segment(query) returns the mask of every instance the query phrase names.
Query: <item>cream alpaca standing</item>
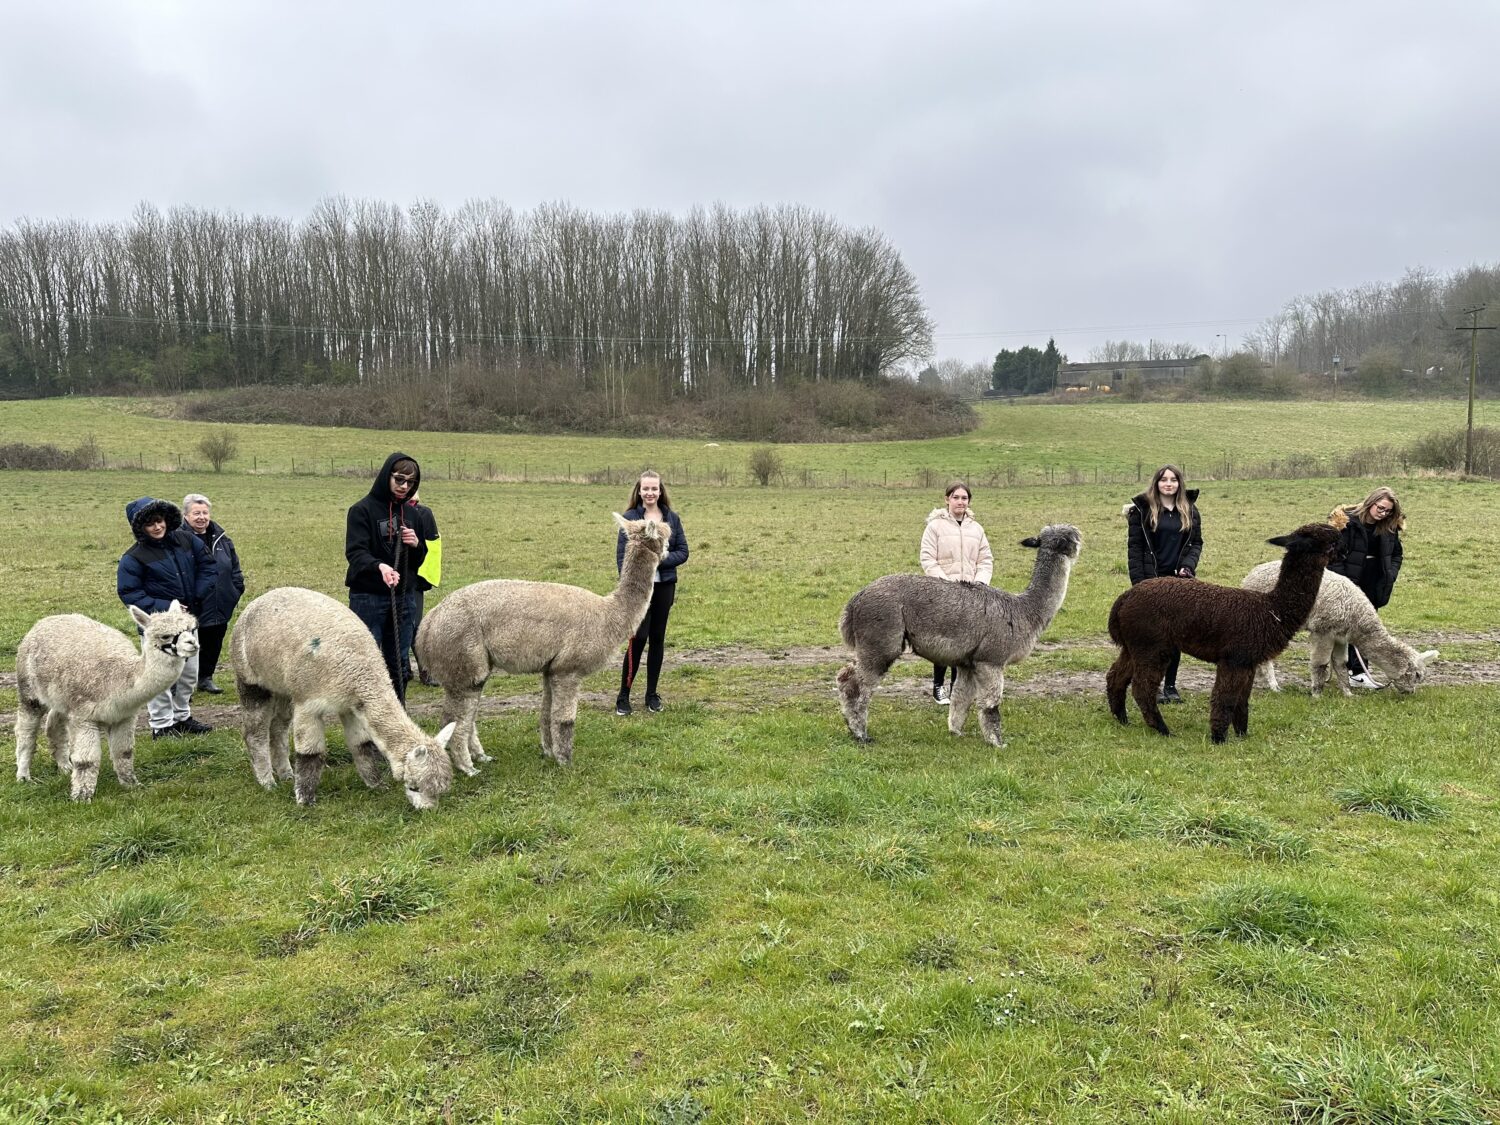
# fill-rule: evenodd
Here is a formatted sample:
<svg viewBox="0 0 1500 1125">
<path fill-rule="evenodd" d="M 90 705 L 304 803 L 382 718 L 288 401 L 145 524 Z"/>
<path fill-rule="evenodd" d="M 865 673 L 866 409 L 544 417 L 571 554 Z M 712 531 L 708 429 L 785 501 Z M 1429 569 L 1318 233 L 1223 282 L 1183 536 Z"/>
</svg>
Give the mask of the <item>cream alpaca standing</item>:
<svg viewBox="0 0 1500 1125">
<path fill-rule="evenodd" d="M 408 801 L 417 809 L 433 809 L 450 787 L 452 770 L 446 747 L 453 731 L 451 724 L 434 737 L 428 736 L 409 718 L 393 690 L 380 650 L 368 629 L 350 609 L 320 592 L 286 586 L 257 597 L 242 614 L 232 639 L 231 654 L 244 720 L 244 735 L 254 774 L 261 785 L 272 790 L 280 780 L 292 779 L 298 804 L 314 804 L 326 756 L 325 713 L 337 714 L 359 777 L 372 789 L 382 785 L 380 758 L 384 757 L 394 778 L 403 783 Z M 295 744 L 295 763 L 289 754 L 288 731 Z"/>
<path fill-rule="evenodd" d="M 570 585 L 510 580 L 486 580 L 457 590 L 424 617 L 414 646 L 421 665 L 445 691 L 443 719 L 459 725 L 453 749 L 458 768 L 471 775 L 478 771 L 472 762 L 489 760 L 478 738 L 476 717 L 484 683 L 494 671 L 543 674 L 540 726 L 542 752 L 560 764 L 571 762 L 579 688 L 582 678 L 604 668 L 639 625 L 649 605 L 655 568 L 666 550 L 671 532 L 668 525 L 650 520 L 628 521 L 616 513 L 613 518 L 626 534 L 626 551 L 616 590 L 604 596 Z"/>
<path fill-rule="evenodd" d="M 88 802 L 95 792 L 101 758 L 101 735 L 107 737 L 113 770 L 122 788 L 137 786 L 133 765 L 134 731 L 137 716 L 147 701 L 178 680 L 186 659 L 198 650 L 197 620 L 174 600 L 167 610 L 150 615 L 135 605 L 127 608 L 143 633 L 140 650 L 121 632 L 80 614 L 45 617 L 30 629 L 18 647 L 16 661 L 18 705 L 15 721 L 17 780 L 29 780 L 38 727 L 45 721 L 52 754 L 60 772 L 71 773 L 71 799 Z"/>
<path fill-rule="evenodd" d="M 1427 665 L 1439 655 L 1436 649 L 1419 652 L 1389 633 L 1368 597 L 1350 579 L 1330 571 L 1324 574 L 1316 602 L 1306 622 L 1310 644 L 1310 694 L 1320 695 L 1334 667 L 1341 673 L 1334 678 L 1345 696 L 1351 693 L 1343 673 L 1350 643 L 1355 644 L 1367 661 L 1385 672 L 1398 692 L 1412 693 L 1424 676 Z M 1242 582 L 1243 588 L 1265 592 L 1274 586 L 1281 564 L 1274 561 L 1257 565 Z M 1280 691 L 1273 658 L 1259 666 L 1257 678 L 1273 691 Z"/>
</svg>

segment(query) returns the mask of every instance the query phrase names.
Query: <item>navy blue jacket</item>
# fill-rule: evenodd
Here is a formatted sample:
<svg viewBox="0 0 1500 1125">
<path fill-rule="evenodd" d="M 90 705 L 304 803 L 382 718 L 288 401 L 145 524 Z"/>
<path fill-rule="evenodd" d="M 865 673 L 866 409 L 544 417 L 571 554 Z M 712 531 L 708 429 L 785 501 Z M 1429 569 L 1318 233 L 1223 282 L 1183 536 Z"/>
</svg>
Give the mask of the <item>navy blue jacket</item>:
<svg viewBox="0 0 1500 1125">
<path fill-rule="evenodd" d="M 117 569 L 117 592 L 123 604 L 137 606 L 149 613 L 165 611 L 174 599 L 196 615 L 212 594 L 215 578 L 214 567 L 201 541 L 183 527 L 180 510 L 169 501 L 143 497 L 127 504 L 125 512 L 136 541 L 120 558 Z M 152 540 L 145 530 L 145 523 L 157 516 L 165 517 L 167 530 L 163 540 Z"/>
<path fill-rule="evenodd" d="M 205 548 L 210 557 L 215 579 L 213 592 L 205 601 L 198 616 L 200 626 L 227 625 L 245 589 L 244 581 L 235 547 L 221 526 L 211 520 L 204 535 L 200 536 L 187 529 Z"/>
<path fill-rule="evenodd" d="M 663 513 L 671 529 L 667 552 L 660 560 L 657 571 L 658 580 L 664 583 L 677 581 L 676 569 L 689 559 L 689 547 L 681 522 L 674 509 L 668 508 Z M 627 540 L 623 530 L 617 534 L 617 573 L 622 570 Z M 622 514 L 626 520 L 640 520 L 645 518 L 644 508 L 636 507 Z"/>
</svg>

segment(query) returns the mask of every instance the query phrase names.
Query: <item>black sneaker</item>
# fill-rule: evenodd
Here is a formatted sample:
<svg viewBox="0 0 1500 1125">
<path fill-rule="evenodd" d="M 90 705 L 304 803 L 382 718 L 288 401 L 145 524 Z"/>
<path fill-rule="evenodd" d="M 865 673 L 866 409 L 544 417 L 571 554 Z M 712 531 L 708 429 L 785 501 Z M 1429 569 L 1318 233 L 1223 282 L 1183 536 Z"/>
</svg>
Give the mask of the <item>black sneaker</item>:
<svg viewBox="0 0 1500 1125">
<path fill-rule="evenodd" d="M 1179 704 L 1183 702 L 1182 698 L 1175 685 L 1166 685 L 1162 690 L 1162 701 L 1169 703 L 1174 703 Z"/>
<path fill-rule="evenodd" d="M 632 707 L 628 696 L 619 696 L 616 702 L 614 712 L 616 716 L 628 716 L 632 714 Z"/>
<path fill-rule="evenodd" d="M 657 693 L 648 693 L 645 699 L 645 706 L 648 711 L 654 713 L 661 713 L 664 708 L 663 702 L 661 696 Z"/>
<path fill-rule="evenodd" d="M 212 695 L 222 694 L 223 690 L 215 684 L 212 678 L 208 678 L 198 682 L 196 690 Z"/>
<path fill-rule="evenodd" d="M 152 739 L 155 740 L 166 738 L 178 738 L 183 737 L 185 732 L 182 731 L 177 724 L 164 728 L 153 728 L 151 732 Z"/>
<path fill-rule="evenodd" d="M 176 728 L 182 735 L 193 735 L 210 733 L 214 730 L 213 726 L 189 717 L 176 724 Z"/>
</svg>

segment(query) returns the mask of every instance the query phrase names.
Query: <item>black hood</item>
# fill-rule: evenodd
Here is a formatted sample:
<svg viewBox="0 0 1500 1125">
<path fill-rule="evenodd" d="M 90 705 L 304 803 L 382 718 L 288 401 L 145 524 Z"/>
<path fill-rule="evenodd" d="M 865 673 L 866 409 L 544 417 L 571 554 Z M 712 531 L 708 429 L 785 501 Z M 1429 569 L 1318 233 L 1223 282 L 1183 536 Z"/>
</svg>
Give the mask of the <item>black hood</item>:
<svg viewBox="0 0 1500 1125">
<path fill-rule="evenodd" d="M 136 539 L 141 542 L 155 542 L 145 533 L 145 524 L 159 516 L 164 517 L 166 522 L 166 534 L 169 535 L 182 525 L 182 516 L 177 506 L 171 502 L 150 497 L 143 497 L 126 504 L 127 520 Z"/>
<path fill-rule="evenodd" d="M 395 499 L 390 489 L 390 477 L 396 463 L 402 460 L 408 460 L 417 466 L 412 487 L 406 497 L 407 501 L 419 490 L 421 481 L 421 472 L 419 463 L 409 455 L 399 451 L 390 454 L 377 474 L 369 492 L 370 496 L 379 502 L 387 505 L 395 503 Z"/>
</svg>

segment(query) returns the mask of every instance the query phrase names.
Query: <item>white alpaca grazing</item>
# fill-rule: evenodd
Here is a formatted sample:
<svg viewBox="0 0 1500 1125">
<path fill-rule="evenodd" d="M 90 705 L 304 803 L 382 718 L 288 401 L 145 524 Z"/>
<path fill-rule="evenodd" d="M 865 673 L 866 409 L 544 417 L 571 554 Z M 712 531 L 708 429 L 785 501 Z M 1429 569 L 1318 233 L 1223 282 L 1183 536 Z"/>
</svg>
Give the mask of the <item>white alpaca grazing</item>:
<svg viewBox="0 0 1500 1125">
<path fill-rule="evenodd" d="M 137 717 L 147 701 L 178 680 L 186 659 L 198 651 L 197 620 L 174 600 L 167 610 L 152 615 L 132 605 L 128 610 L 143 632 L 140 650 L 121 632 L 80 614 L 50 616 L 37 622 L 20 642 L 16 661 L 18 704 L 15 722 L 17 781 L 28 781 L 39 728 L 43 722 L 59 772 L 71 773 L 71 799 L 88 802 L 96 790 L 101 758 L 101 737 L 106 737 L 116 778 L 123 788 L 137 786 L 133 765 L 134 731 Z"/>
<path fill-rule="evenodd" d="M 1350 643 L 1356 646 L 1367 662 L 1383 671 L 1397 691 L 1410 694 L 1422 680 L 1429 663 L 1439 655 L 1436 649 L 1419 652 L 1390 634 L 1367 596 L 1348 577 L 1325 571 L 1314 607 L 1306 622 L 1310 645 L 1310 693 L 1319 696 L 1331 676 L 1345 695 L 1351 694 L 1344 671 Z M 1263 591 L 1272 588 L 1279 572 L 1280 562 L 1258 564 L 1242 582 L 1243 588 Z M 1259 666 L 1257 679 L 1272 691 L 1280 691 L 1273 659 Z"/>
<path fill-rule="evenodd" d="M 452 746 L 459 768 L 470 775 L 478 771 L 472 762 L 489 760 L 478 739 L 476 717 L 484 684 L 493 671 L 542 674 L 540 733 L 543 754 L 564 765 L 571 761 L 580 681 L 606 665 L 641 623 L 650 602 L 655 568 L 668 547 L 670 526 L 649 520 L 628 521 L 616 513 L 614 519 L 627 536 L 624 559 L 616 590 L 604 596 L 570 585 L 508 580 L 487 580 L 457 590 L 424 617 L 414 647 L 422 667 L 445 690 L 444 721 L 455 720 L 460 728 Z"/>
<path fill-rule="evenodd" d="M 242 615 L 233 637 L 231 654 L 244 720 L 244 735 L 254 774 L 261 785 L 272 790 L 279 781 L 293 779 L 295 800 L 302 805 L 314 804 L 326 756 L 325 713 L 337 714 L 358 775 L 372 789 L 382 785 L 381 758 L 385 759 L 394 778 L 403 783 L 407 799 L 416 809 L 432 809 L 450 788 L 452 770 L 446 747 L 454 729 L 451 723 L 435 737 L 426 735 L 407 715 L 392 687 L 380 649 L 366 626 L 344 605 L 316 591 L 287 587 L 272 590 L 254 600 Z M 288 734 L 295 743 L 295 766 L 289 753 Z"/>
</svg>

